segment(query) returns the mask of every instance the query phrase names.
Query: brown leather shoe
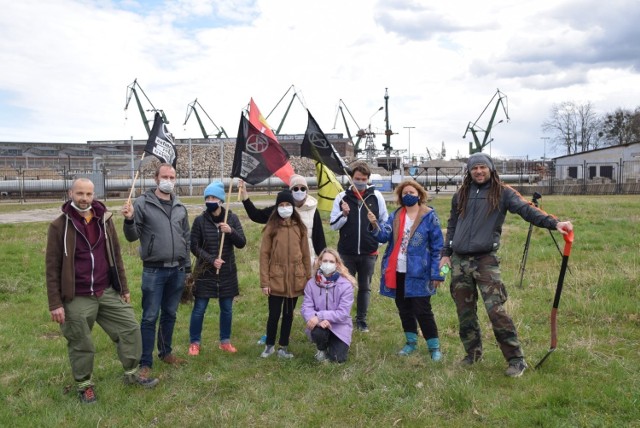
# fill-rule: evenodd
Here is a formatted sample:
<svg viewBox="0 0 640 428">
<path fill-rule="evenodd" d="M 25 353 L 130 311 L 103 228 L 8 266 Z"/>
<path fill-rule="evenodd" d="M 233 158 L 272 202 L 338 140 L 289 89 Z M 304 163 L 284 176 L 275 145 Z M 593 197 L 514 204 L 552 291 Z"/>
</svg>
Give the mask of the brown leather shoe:
<svg viewBox="0 0 640 428">
<path fill-rule="evenodd" d="M 177 357 L 173 354 L 169 354 L 160 359 L 164 362 L 168 364 L 176 366 L 187 363 L 187 360 Z"/>
<path fill-rule="evenodd" d="M 140 377 L 146 378 L 150 378 L 151 372 L 151 371 L 150 367 L 146 366 L 142 366 L 138 371 L 137 375 Z"/>
</svg>

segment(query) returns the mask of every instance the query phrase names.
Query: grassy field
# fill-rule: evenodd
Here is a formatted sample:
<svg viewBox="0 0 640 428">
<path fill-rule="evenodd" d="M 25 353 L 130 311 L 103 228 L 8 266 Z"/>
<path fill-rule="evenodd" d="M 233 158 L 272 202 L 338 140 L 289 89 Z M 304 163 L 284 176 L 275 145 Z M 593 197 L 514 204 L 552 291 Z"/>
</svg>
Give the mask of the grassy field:
<svg viewBox="0 0 640 428">
<path fill-rule="evenodd" d="M 370 334 L 355 333 L 348 363 L 341 365 L 316 364 L 313 347 L 304 337 L 301 317 L 297 313 L 290 348 L 296 357 L 290 361 L 258 358 L 262 348 L 255 343 L 264 330 L 267 316 L 266 300 L 259 291 L 257 258 L 261 227 L 250 222 L 241 208 L 237 208 L 249 241 L 246 248 L 237 252 L 240 273 L 241 295 L 235 302 L 232 341 L 239 351 L 235 356 L 218 351 L 218 306 L 213 301 L 206 316 L 201 355 L 177 370 L 157 361 L 153 372 L 162 379 L 159 387 L 149 391 L 123 385 L 114 346 L 99 327 L 93 329 L 97 351 L 94 374 L 99 402 L 93 406 L 80 405 L 75 395 L 64 340 L 57 325 L 50 321 L 44 283 L 44 257 L 47 223 L 0 225 L 0 348 L 2 352 L 0 378 L 0 426 L 70 427 L 205 426 L 454 426 L 544 426 L 640 426 L 640 199 L 636 196 L 544 196 L 542 208 L 574 223 L 576 235 L 558 315 L 558 348 L 539 371 L 528 370 L 521 379 L 504 377 L 505 362 L 495 342 L 485 311 L 480 309 L 486 353 L 484 361 L 467 370 L 457 365 L 464 353 L 457 334 L 455 309 L 446 286 L 432 300 L 445 356 L 441 363 L 431 362 L 423 342 L 418 352 L 406 359 L 395 355 L 405 341 L 393 301 L 378 295 L 379 274 L 375 274 L 370 311 Z M 523 287 L 519 288 L 518 272 L 528 226 L 520 217 L 509 215 L 505 224 L 501 251 L 503 278 L 509 293 L 507 308 L 514 319 L 530 366 L 545 354 L 549 346 L 549 317 L 561 260 L 548 231 L 534 228 Z M 134 245 L 121 239 L 136 315 L 140 316 L 140 287 L 141 265 Z M 187 356 L 190 305 L 181 305 L 173 343 L 178 356 Z M 451 196 L 439 196 L 431 202 L 445 226 Z M 328 243 L 335 245 L 337 235 L 325 226 Z M 107 202 L 112 209 L 119 209 L 120 201 Z"/>
</svg>

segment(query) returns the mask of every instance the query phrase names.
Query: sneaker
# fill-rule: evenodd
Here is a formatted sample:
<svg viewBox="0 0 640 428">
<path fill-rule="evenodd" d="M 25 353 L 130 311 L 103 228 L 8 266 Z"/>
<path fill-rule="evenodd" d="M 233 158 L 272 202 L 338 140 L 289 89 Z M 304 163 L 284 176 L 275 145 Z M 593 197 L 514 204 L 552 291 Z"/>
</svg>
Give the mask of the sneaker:
<svg viewBox="0 0 640 428">
<path fill-rule="evenodd" d="M 171 365 L 176 366 L 183 364 L 187 362 L 185 359 L 177 357 L 173 354 L 168 354 L 161 358 L 162 361 L 166 363 Z"/>
<path fill-rule="evenodd" d="M 367 323 L 364 321 L 357 321 L 357 330 L 363 333 L 368 333 L 369 331 L 369 329 Z"/>
<path fill-rule="evenodd" d="M 404 346 L 398 353 L 399 356 L 408 356 L 414 352 L 417 348 L 417 344 L 415 343 L 406 343 Z"/>
<path fill-rule="evenodd" d="M 261 354 L 260 356 L 263 358 L 267 358 L 271 356 L 271 355 L 275 353 L 275 349 L 274 345 L 266 345 L 264 350 Z"/>
<path fill-rule="evenodd" d="M 266 345 L 266 341 L 267 337 L 268 336 L 264 335 L 260 337 L 260 338 L 257 342 L 258 345 Z"/>
<path fill-rule="evenodd" d="M 280 347 L 277 352 L 278 357 L 281 358 L 286 359 L 290 359 L 294 358 L 294 355 L 288 351 L 286 347 Z"/>
<path fill-rule="evenodd" d="M 482 355 L 478 353 L 473 353 L 475 354 L 470 354 L 466 355 L 460 363 L 463 366 L 470 366 L 477 362 L 481 361 L 482 359 Z"/>
<path fill-rule="evenodd" d="M 219 345 L 219 349 L 230 353 L 236 353 L 237 351 L 237 350 L 232 344 L 227 342 L 228 343 L 222 343 Z"/>
<path fill-rule="evenodd" d="M 200 344 L 198 343 L 191 343 L 189 347 L 188 354 L 188 355 L 193 356 L 198 356 L 200 352 Z"/>
<path fill-rule="evenodd" d="M 125 384 L 130 385 L 136 384 L 144 388 L 152 388 L 156 386 L 159 382 L 159 378 L 153 378 L 149 377 L 150 370 L 146 367 L 141 369 L 135 374 L 125 375 L 123 380 Z"/>
<path fill-rule="evenodd" d="M 327 357 L 326 351 L 322 350 L 318 350 L 315 355 L 315 357 L 316 361 L 321 362 L 327 361 L 328 359 L 328 355 Z"/>
<path fill-rule="evenodd" d="M 80 401 L 85 404 L 89 404 L 94 403 L 98 400 L 95 394 L 94 388 L 91 384 L 90 386 L 78 391 Z"/>
<path fill-rule="evenodd" d="M 520 377 L 528 366 L 524 360 L 525 359 L 514 359 L 509 361 L 509 365 L 504 374 L 511 377 Z"/>
</svg>

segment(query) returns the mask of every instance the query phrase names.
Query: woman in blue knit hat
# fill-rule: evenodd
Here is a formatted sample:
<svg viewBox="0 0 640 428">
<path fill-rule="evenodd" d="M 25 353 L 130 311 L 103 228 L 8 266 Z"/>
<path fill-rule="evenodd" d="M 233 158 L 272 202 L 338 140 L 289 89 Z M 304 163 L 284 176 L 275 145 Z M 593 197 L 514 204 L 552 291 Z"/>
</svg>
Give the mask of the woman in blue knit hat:
<svg viewBox="0 0 640 428">
<path fill-rule="evenodd" d="M 243 248 L 247 242 L 238 216 L 229 210 L 225 223 L 225 209 L 223 205 L 225 199 L 224 184 L 219 181 L 214 181 L 205 188 L 204 195 L 206 209 L 195 219 L 191 229 L 191 251 L 197 259 L 194 270 L 195 283 L 193 292 L 195 300 L 191 316 L 189 332 L 190 336 L 189 355 L 194 356 L 199 355 L 204 317 L 210 298 L 218 298 L 220 310 L 220 340 L 219 349 L 233 354 L 238 350 L 230 343 L 232 318 L 232 306 L 234 297 L 239 295 L 238 279 L 234 248 Z M 226 234 L 222 248 L 221 256 L 219 258 L 222 234 Z"/>
</svg>

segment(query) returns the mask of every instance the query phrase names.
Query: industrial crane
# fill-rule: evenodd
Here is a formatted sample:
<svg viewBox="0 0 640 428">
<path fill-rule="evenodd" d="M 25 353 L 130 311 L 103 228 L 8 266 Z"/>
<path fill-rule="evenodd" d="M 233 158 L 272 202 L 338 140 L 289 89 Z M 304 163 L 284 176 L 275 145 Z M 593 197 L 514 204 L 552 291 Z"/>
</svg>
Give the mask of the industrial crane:
<svg viewBox="0 0 640 428">
<path fill-rule="evenodd" d="M 201 131 L 205 139 L 208 139 L 210 136 L 206 131 L 199 114 L 196 108 L 197 105 L 200 109 L 212 123 L 218 132 L 215 136 L 215 138 L 219 138 L 223 135 L 227 138 L 229 138 L 225 131 L 223 127 L 218 127 L 201 105 L 196 98 L 193 102 L 188 105 L 185 120 L 183 126 L 185 126 L 192 112 L 193 112 L 199 125 Z"/>
<path fill-rule="evenodd" d="M 499 106 L 502 106 L 504 112 L 507 120 L 509 121 L 507 101 L 506 95 L 500 92 L 498 88 L 496 92 L 475 122 L 469 122 L 462 138 L 466 138 L 467 132 L 471 132 L 474 142 L 469 142 L 469 154 L 472 154 L 480 152 L 489 144 L 494 140 L 489 138 Z M 492 104 L 497 97 L 492 114 L 487 125 L 486 129 L 480 128 L 477 124 L 488 108 Z M 484 136 L 481 143 L 478 134 L 484 134 Z M 501 119 L 498 123 L 504 122 Z"/>
<path fill-rule="evenodd" d="M 137 77 L 133 83 L 127 86 L 127 91 L 126 102 L 124 110 L 127 111 L 129 104 L 131 100 L 132 96 L 135 97 L 136 103 L 144 125 L 148 135 L 152 132 L 149 123 L 153 120 L 148 120 L 146 117 L 145 111 L 143 108 L 139 97 L 136 88 L 142 93 L 152 108 L 147 110 L 153 112 L 159 112 L 165 124 L 170 124 L 163 110 L 155 108 L 145 93 L 137 82 Z"/>
<path fill-rule="evenodd" d="M 334 121 L 333 129 L 335 129 L 338 117 L 338 114 L 340 114 L 343 120 L 348 138 L 354 146 L 354 156 L 358 157 L 359 153 L 364 152 L 360 147 L 360 143 L 362 139 L 366 135 L 367 131 L 359 126 L 357 122 L 348 108 L 342 99 L 339 99 L 338 107 Z M 355 143 L 354 142 L 346 118 L 344 114 L 345 109 L 359 130 L 356 132 L 357 139 Z"/>
</svg>

